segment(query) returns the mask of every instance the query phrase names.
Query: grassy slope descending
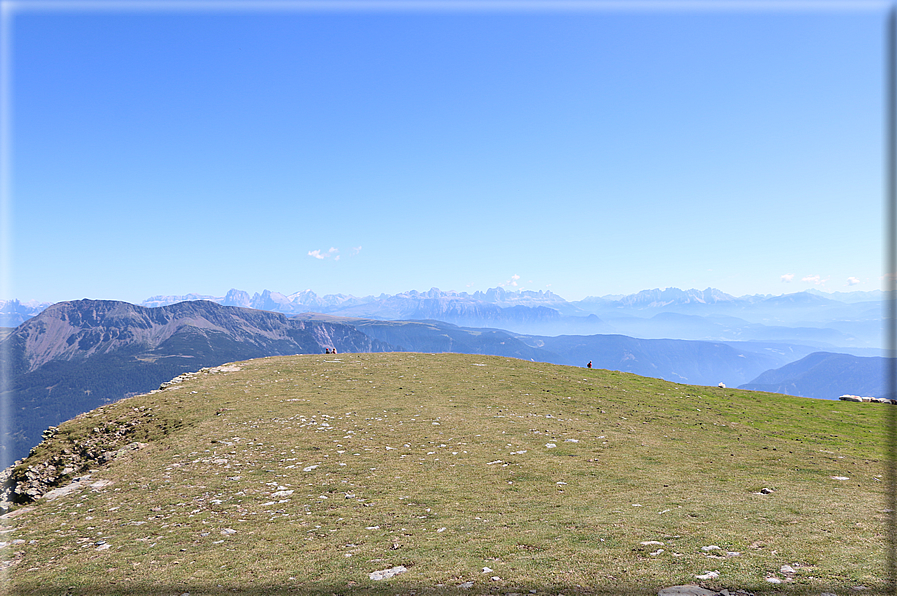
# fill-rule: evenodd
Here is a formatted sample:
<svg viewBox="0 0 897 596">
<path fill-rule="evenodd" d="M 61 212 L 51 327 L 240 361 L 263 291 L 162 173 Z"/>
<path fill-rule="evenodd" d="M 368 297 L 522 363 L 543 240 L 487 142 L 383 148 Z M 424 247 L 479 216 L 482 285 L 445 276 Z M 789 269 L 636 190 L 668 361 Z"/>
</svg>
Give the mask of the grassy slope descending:
<svg viewBox="0 0 897 596">
<path fill-rule="evenodd" d="M 149 444 L 94 471 L 90 480 L 111 483 L 38 503 L 3 522 L 17 527 L 2 540 L 24 540 L 6 549 L 2 558 L 17 560 L 6 577 L 10 594 L 170 594 L 371 593 L 563 593 L 654 594 L 663 586 L 698 582 L 694 576 L 716 570 L 720 577 L 702 583 L 708 587 L 786 593 L 844 592 L 857 584 L 880 590 L 885 549 L 882 481 L 886 406 L 814 400 L 736 390 L 681 385 L 627 374 L 476 355 L 395 353 L 275 357 L 239 363 L 240 371 L 203 374 L 165 391 L 121 401 L 62 425 L 58 437 L 90 434 L 100 421 L 151 410 L 165 433 L 142 435 Z M 408 572 L 376 583 L 367 574 L 401 564 Z M 779 572 L 785 563 L 797 569 L 792 575 Z M 789 581 L 773 586 L 767 576 Z M 48 442 L 35 455 L 56 448 Z"/>
</svg>

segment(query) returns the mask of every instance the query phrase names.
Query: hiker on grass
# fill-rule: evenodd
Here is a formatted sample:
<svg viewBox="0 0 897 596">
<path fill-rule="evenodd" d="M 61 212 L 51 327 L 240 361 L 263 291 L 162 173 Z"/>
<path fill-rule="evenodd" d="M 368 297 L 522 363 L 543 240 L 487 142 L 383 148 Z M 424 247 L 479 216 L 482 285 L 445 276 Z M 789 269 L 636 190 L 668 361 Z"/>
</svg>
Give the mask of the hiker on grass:
<svg viewBox="0 0 897 596">
<path fill-rule="evenodd" d="M 590 360 L 587 365 L 587 368 L 590 369 L 592 368 L 592 363 Z"/>
</svg>

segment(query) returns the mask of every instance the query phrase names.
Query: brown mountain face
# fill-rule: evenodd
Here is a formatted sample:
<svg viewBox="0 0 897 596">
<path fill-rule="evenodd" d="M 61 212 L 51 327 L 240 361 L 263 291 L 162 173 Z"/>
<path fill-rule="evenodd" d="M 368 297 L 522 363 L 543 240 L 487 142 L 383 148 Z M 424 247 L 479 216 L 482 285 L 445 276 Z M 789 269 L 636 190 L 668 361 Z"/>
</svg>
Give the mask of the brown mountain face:
<svg viewBox="0 0 897 596">
<path fill-rule="evenodd" d="M 223 306 L 207 301 L 194 301 L 158 308 L 146 308 L 123 302 L 111 301 L 80 300 L 53 305 L 15 330 L 12 335 L 24 344 L 24 354 L 27 365 L 26 371 L 30 372 L 53 360 L 67 361 L 136 348 L 150 355 L 180 334 L 189 333 L 205 337 L 216 336 L 264 351 L 295 353 L 323 352 L 327 348 L 358 352 L 383 351 L 388 348 L 347 326 L 338 324 L 291 320 L 280 314 L 257 310 Z"/>
<path fill-rule="evenodd" d="M 117 301 L 80 300 L 55 304 L 21 325 L 0 343 L 0 351 L 11 373 L 6 395 L 13 405 L 12 437 L 0 442 L 13 448 L 0 452 L 0 465 L 6 466 L 13 460 L 24 456 L 31 447 L 39 442 L 42 431 L 80 413 L 133 394 L 150 391 L 179 374 L 229 362 L 267 356 L 324 353 L 326 349 L 336 349 L 339 353 L 396 351 L 390 345 L 367 336 L 350 326 L 339 323 L 289 319 L 284 314 L 221 305 L 208 301 L 192 301 L 156 308 L 148 308 Z"/>
</svg>

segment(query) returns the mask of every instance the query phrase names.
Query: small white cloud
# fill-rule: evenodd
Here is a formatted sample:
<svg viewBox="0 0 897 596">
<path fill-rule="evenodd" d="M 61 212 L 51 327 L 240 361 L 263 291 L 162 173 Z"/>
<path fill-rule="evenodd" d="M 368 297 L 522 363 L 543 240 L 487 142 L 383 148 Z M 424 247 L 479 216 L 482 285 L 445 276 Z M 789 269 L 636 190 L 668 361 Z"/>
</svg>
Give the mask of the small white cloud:
<svg viewBox="0 0 897 596">
<path fill-rule="evenodd" d="M 356 255 L 361 252 L 362 246 L 356 246 L 358 247 L 353 247 L 351 250 L 351 255 Z"/>
<path fill-rule="evenodd" d="M 516 287 L 518 286 L 517 280 L 519 280 L 520 276 L 516 274 L 515 274 L 511 276 L 511 279 L 503 283 L 498 284 L 501 287 L 505 287 L 509 286 Z"/>
<path fill-rule="evenodd" d="M 847 278 L 847 282 L 848 286 L 851 286 L 856 285 L 860 283 L 860 280 L 857 278 L 852 276 Z"/>
<path fill-rule="evenodd" d="M 336 247 L 332 247 L 325 252 L 318 249 L 314 250 L 308 252 L 308 255 L 317 259 L 321 260 L 325 259 L 329 257 L 333 257 L 335 261 L 340 260 L 340 256 L 339 251 Z M 357 254 L 358 251 L 360 251 L 361 247 L 354 248 L 352 254 Z"/>
<path fill-rule="evenodd" d="M 794 274 L 788 273 L 790 274 L 785 274 L 781 276 L 781 281 L 786 283 L 792 281 L 794 277 Z"/>
<path fill-rule="evenodd" d="M 810 276 L 806 276 L 802 278 L 802 282 L 812 283 L 816 285 L 820 285 L 822 283 L 821 276 L 819 275 L 814 275 Z"/>
</svg>

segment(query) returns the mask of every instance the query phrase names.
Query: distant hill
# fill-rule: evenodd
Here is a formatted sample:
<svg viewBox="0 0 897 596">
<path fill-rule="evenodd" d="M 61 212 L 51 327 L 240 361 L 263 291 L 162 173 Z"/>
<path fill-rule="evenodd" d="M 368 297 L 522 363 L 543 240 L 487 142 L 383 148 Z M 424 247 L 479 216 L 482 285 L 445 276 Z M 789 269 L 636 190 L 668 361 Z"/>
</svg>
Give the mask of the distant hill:
<svg viewBox="0 0 897 596">
<path fill-rule="evenodd" d="M 326 322 L 292 320 L 281 314 L 219 305 L 208 301 L 185 302 L 158 308 L 147 308 L 116 301 L 81 300 L 53 305 L 17 328 L 4 339 L 0 352 L 8 359 L 15 409 L 10 427 L 12 437 L 2 442 L 8 449 L 0 454 L 0 468 L 23 456 L 40 440 L 41 432 L 48 427 L 105 403 L 158 388 L 160 384 L 182 373 L 237 360 L 264 356 L 321 353 L 330 347 L 344 352 L 395 351 L 394 347 L 370 338 L 350 326 Z"/>
<path fill-rule="evenodd" d="M 884 397 L 887 391 L 885 384 L 885 369 L 886 359 L 879 357 L 861 357 L 843 354 L 816 352 L 794 362 L 773 370 L 766 371 L 748 383 L 738 386 L 743 389 L 781 393 L 795 396 L 834 399 L 841 395 L 848 394 L 877 397 Z"/>
</svg>

